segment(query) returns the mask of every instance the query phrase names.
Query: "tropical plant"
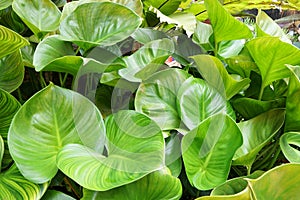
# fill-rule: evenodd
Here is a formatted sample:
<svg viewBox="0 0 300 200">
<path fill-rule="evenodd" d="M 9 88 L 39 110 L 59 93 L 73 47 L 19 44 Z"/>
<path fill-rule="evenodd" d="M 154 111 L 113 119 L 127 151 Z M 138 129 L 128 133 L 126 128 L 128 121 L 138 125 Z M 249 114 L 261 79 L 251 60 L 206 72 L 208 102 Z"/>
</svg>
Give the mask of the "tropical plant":
<svg viewBox="0 0 300 200">
<path fill-rule="evenodd" d="M 0 102 L 0 199 L 84 199 L 143 199 L 147 200 L 174 199 L 264 199 L 296 199 L 299 188 L 300 152 L 299 100 L 300 82 L 300 51 L 280 27 L 261 9 L 252 23 L 243 23 L 231 14 L 243 16 L 245 8 L 269 9 L 279 5 L 282 9 L 298 9 L 300 4 L 296 1 L 230 1 L 206 0 L 202 1 L 182 0 L 167 1 L 163 0 L 83 0 L 77 1 L 51 0 L 0 0 Z"/>
</svg>

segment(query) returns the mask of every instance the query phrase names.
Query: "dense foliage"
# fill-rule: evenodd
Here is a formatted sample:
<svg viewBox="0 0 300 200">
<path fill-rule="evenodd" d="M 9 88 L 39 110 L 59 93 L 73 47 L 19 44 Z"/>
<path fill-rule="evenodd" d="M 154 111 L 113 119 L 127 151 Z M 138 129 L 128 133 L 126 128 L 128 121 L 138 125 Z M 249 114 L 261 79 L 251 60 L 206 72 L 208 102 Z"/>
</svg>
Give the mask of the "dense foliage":
<svg viewBox="0 0 300 200">
<path fill-rule="evenodd" d="M 257 16 L 245 13 L 245 9 L 265 9 L 276 8 L 298 10 L 300 3 L 295 0 L 279 1 L 257 0 L 237 1 L 225 0 L 221 2 L 214 0 L 195 1 L 187 0 L 82 0 L 78 1 L 52 0 L 0 0 L 0 199 L 67 199 L 129 199 L 162 200 L 169 199 L 296 199 L 300 186 L 300 101 L 300 50 L 282 28 L 263 11 L 259 10 Z"/>
</svg>

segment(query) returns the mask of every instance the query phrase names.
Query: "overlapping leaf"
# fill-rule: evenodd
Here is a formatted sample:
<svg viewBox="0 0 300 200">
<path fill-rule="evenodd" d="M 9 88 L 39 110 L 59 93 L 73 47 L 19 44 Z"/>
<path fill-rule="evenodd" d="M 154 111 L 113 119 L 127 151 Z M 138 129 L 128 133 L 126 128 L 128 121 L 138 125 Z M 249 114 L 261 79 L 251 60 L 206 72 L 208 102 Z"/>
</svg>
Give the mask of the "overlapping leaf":
<svg viewBox="0 0 300 200">
<path fill-rule="evenodd" d="M 98 152 L 103 152 L 104 134 L 104 126 L 101 115 L 97 108 L 89 100 L 75 92 L 55 86 L 51 83 L 49 86 L 37 93 L 26 102 L 15 115 L 10 127 L 8 135 L 8 143 L 12 157 L 23 175 L 29 180 L 36 183 L 43 183 L 53 178 L 58 170 L 56 163 L 56 157 L 59 150 L 67 144 L 72 143 L 84 144 Z"/>
<path fill-rule="evenodd" d="M 81 47 L 86 50 L 99 45 L 103 45 L 105 46 L 112 45 L 127 38 L 129 36 L 138 28 L 141 23 L 141 18 L 134 12 L 128 8 L 119 4 L 108 2 L 93 2 L 80 5 L 69 15 L 64 19 L 62 21 L 59 28 L 62 38 L 67 41 L 71 41 L 75 43 Z M 92 19 L 90 20 L 81 20 L 83 19 Z"/>
<path fill-rule="evenodd" d="M 12 4 L 13 0 L 0 0 L 0 10 L 4 9 L 8 7 Z"/>
<path fill-rule="evenodd" d="M 182 144 L 183 159 L 186 173 L 190 183 L 195 187 L 201 190 L 206 190 L 211 189 L 220 184 L 226 181 L 228 176 L 232 159 L 236 150 L 242 145 L 243 141 L 241 133 L 235 122 L 227 115 L 223 114 L 217 114 L 205 120 L 198 126 L 183 137 Z"/>
<path fill-rule="evenodd" d="M 287 159 L 288 160 L 293 163 L 300 163 L 300 152 L 298 149 L 298 148 L 300 145 L 300 133 L 298 132 L 287 132 L 280 137 L 280 146 L 283 153 Z"/>
<path fill-rule="evenodd" d="M 134 111 L 119 111 L 118 113 L 110 115 L 106 120 L 106 139 L 105 144 L 107 156 L 100 154 L 85 146 L 78 144 L 70 144 L 63 147 L 59 153 L 57 159 L 57 164 L 60 170 L 84 187 L 91 190 L 104 191 L 124 185 L 135 181 L 154 171 L 164 167 L 164 140 L 160 128 L 149 118 L 144 115 Z"/>
</svg>

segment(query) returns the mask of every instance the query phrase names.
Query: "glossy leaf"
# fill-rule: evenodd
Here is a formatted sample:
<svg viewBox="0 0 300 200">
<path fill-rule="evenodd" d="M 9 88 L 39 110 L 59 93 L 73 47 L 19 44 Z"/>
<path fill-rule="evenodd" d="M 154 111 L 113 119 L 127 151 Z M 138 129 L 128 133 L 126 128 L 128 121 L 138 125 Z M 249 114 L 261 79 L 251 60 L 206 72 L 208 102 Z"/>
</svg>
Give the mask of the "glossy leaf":
<svg viewBox="0 0 300 200">
<path fill-rule="evenodd" d="M 196 127 L 204 120 L 210 116 L 219 113 L 226 113 L 235 119 L 235 114 L 233 110 L 230 105 L 222 95 L 218 93 L 216 89 L 209 85 L 205 81 L 196 78 L 190 77 L 182 84 L 178 92 L 177 99 L 177 106 L 180 118 L 184 123 L 190 130 Z"/>
<path fill-rule="evenodd" d="M 290 70 L 284 65 L 288 64 L 292 65 L 296 65 L 300 63 L 298 59 L 296 58 L 300 56 L 300 50 L 290 44 L 283 42 L 278 38 L 272 37 L 260 37 L 262 38 L 257 38 L 250 41 L 246 45 L 253 59 L 256 63 L 261 73 L 262 81 L 260 97 L 262 96 L 262 92 L 265 87 L 269 85 L 274 81 L 291 76 L 290 75 Z"/>
<path fill-rule="evenodd" d="M 1 47 L 0 52 L 0 58 L 2 58 L 29 44 L 29 43 L 27 40 L 17 33 L 5 27 L 0 25 L 0 43 Z"/>
<path fill-rule="evenodd" d="M 24 22 L 31 30 L 34 34 L 41 38 L 44 34 L 39 32 L 50 32 L 55 31 L 58 29 L 61 13 L 56 5 L 50 0 L 14 0 L 12 5 L 13 9 Z"/>
<path fill-rule="evenodd" d="M 262 36 L 266 36 L 264 35 L 267 34 L 271 36 L 279 37 L 282 41 L 289 43 L 291 43 L 291 41 L 278 24 L 274 21 L 264 12 L 262 11 L 260 9 L 256 18 L 256 24 L 258 27 L 258 29 L 264 32 L 261 36 L 259 31 L 258 33 L 258 37 Z"/>
<path fill-rule="evenodd" d="M 124 185 L 135 181 L 156 170 L 160 169 L 164 164 L 164 140 L 160 128 L 149 118 L 137 112 L 128 110 L 121 111 L 106 118 L 106 129 L 107 129 L 105 145 L 107 153 L 107 157 L 79 144 L 70 144 L 63 147 L 59 153 L 57 159 L 57 164 L 59 169 L 85 188 L 98 191 L 104 191 Z M 77 176 L 79 172 L 81 175 Z"/>
<path fill-rule="evenodd" d="M 4 9 L 8 7 L 12 4 L 13 0 L 0 0 L 0 10 Z"/>
<path fill-rule="evenodd" d="M 16 166 L 17 165 L 12 165 L 9 169 L 4 172 L 3 171 L 0 175 L 0 199 L 12 199 L 33 200 L 39 200 L 43 195 L 47 189 L 48 185 L 48 183 L 44 183 L 39 185 L 33 183 L 23 177 Z"/>
<path fill-rule="evenodd" d="M 43 196 L 41 200 L 75 200 L 74 198 L 63 193 L 55 190 L 47 190 L 47 192 Z"/>
<path fill-rule="evenodd" d="M 173 0 L 169 1 L 161 0 L 143 0 L 143 2 L 144 4 L 149 6 L 150 5 L 160 10 L 163 14 L 168 15 L 169 15 L 175 12 L 176 11 L 183 0 Z"/>
<path fill-rule="evenodd" d="M 100 45 L 106 46 L 116 44 L 116 43 L 125 39 L 129 36 L 138 28 L 141 23 L 141 19 L 136 13 L 122 5 L 109 2 L 93 2 L 91 3 L 83 4 L 78 6 L 75 10 L 62 21 L 60 25 L 60 33 L 63 39 L 67 41 L 71 41 L 82 47 L 85 51 L 93 47 Z M 95 20 L 86 20 L 82 21 L 82 19 L 86 19 L 91 18 Z"/>
<path fill-rule="evenodd" d="M 67 72 L 76 75 L 79 68 L 83 63 L 83 58 L 76 56 L 71 43 L 60 40 L 59 36 L 56 35 L 48 37 L 38 44 L 33 57 L 33 64 L 35 67 L 36 71 L 46 71 Z"/>
<path fill-rule="evenodd" d="M 280 146 L 282 151 L 284 155 L 288 160 L 289 162 L 296 163 L 300 163 L 300 152 L 297 147 L 299 147 L 300 145 L 300 133 L 296 132 L 287 132 L 280 137 Z"/>
<path fill-rule="evenodd" d="M 208 15 L 211 22 L 211 24 L 213 28 L 215 41 L 217 44 L 222 41 L 234 40 L 251 38 L 252 34 L 249 28 L 244 24 L 233 17 L 229 12 L 225 10 L 218 0 L 205 0 L 204 3 L 207 9 Z M 231 34 L 234 32 L 236 34 Z"/>
<path fill-rule="evenodd" d="M 232 107 L 239 113 L 243 116 L 244 119 L 250 119 L 259 115 L 272 109 L 279 108 L 284 108 L 285 106 L 285 98 L 281 98 L 267 101 L 262 101 L 254 99 L 242 97 L 240 98 L 234 99 L 231 103 Z"/>
<path fill-rule="evenodd" d="M 0 60 L 0 72 L 1 70 L 0 77 L 0 88 L 5 90 L 10 93 L 11 92 L 15 90 L 22 84 L 24 76 L 24 71 L 25 71 L 20 51 L 19 50 L 1 59 Z"/>
<path fill-rule="evenodd" d="M 160 126 L 162 130 L 171 130 L 180 127 L 180 118 L 177 111 L 176 100 L 178 91 L 180 87 L 183 83 L 189 76 L 189 74 L 179 69 L 168 69 L 156 73 L 148 79 L 141 83 L 136 93 L 135 104 L 135 109 L 140 112 L 145 114 L 153 120 Z"/>
<path fill-rule="evenodd" d="M 14 117 L 9 130 L 8 137 L 8 143 L 12 157 L 23 175 L 29 180 L 36 183 L 42 183 L 47 181 L 54 177 L 58 169 L 56 165 L 56 157 L 59 150 L 67 144 L 72 143 L 84 144 L 98 152 L 102 152 L 103 148 L 104 130 L 105 130 L 101 115 L 97 108 L 89 100 L 75 92 L 55 86 L 51 83 L 49 86 L 37 93 L 32 97 L 22 106 Z"/>
<path fill-rule="evenodd" d="M 127 200 L 137 199 L 142 200 L 176 200 L 180 199 L 182 192 L 181 184 L 178 178 L 173 177 L 165 170 L 161 170 L 152 173 L 132 183 L 110 190 L 103 192 L 98 192 L 94 191 L 84 190 L 84 195 L 82 200 L 99 200 L 103 199 L 108 200 L 120 199 Z"/>
<path fill-rule="evenodd" d="M 5 91 L 1 89 L 0 90 L 0 135 L 3 138 L 5 147 L 3 160 L 2 161 L 2 167 L 4 168 L 8 166 L 12 161 L 7 144 L 7 136 L 9 128 L 9 127 L 14 116 L 20 107 L 20 103 L 11 95 Z"/>
<path fill-rule="evenodd" d="M 175 47 L 173 41 L 166 39 L 156 40 L 146 44 L 133 54 L 129 56 L 124 58 L 127 68 L 119 70 L 119 74 L 124 78 L 129 81 L 134 82 L 140 82 L 148 78 L 160 68 L 164 65 L 165 60 L 175 51 Z"/>
<path fill-rule="evenodd" d="M 300 107 L 299 103 L 300 87 L 300 81 L 296 74 L 293 72 L 291 72 L 291 75 L 289 81 L 288 88 L 288 92 L 286 100 L 286 115 L 285 130 L 286 132 L 291 131 L 300 131 L 300 124 L 299 126 L 300 120 Z"/>
<path fill-rule="evenodd" d="M 266 144 L 266 143 L 270 141 L 282 126 L 284 122 L 285 112 L 283 109 L 275 109 L 270 111 L 269 111 L 247 121 L 241 122 L 238 125 L 240 129 L 243 136 L 243 144 L 236 152 L 233 159 L 234 160 L 233 164 L 240 165 L 244 165 L 250 168 L 258 153 Z"/>
<path fill-rule="evenodd" d="M 183 137 L 182 144 L 183 160 L 187 176 L 191 185 L 201 190 L 209 190 L 226 181 L 229 173 L 232 158 L 236 150 L 242 145 L 243 141 L 241 133 L 235 122 L 227 115 L 221 114 L 217 114 L 205 120 L 198 126 Z"/>
<path fill-rule="evenodd" d="M 255 63 L 252 59 L 250 55 L 244 54 L 242 52 L 242 54 L 225 59 L 225 61 L 228 65 L 228 69 L 232 71 L 233 73 L 238 74 L 244 78 L 250 78 L 251 71 L 253 71 L 257 73 L 259 73 L 259 69 L 258 69 L 256 64 Z"/>
<path fill-rule="evenodd" d="M 300 188 L 300 181 L 298 173 L 300 169 L 300 164 L 286 164 L 273 168 L 257 179 L 249 180 L 250 184 L 253 189 L 255 197 L 258 199 L 268 199 L 271 195 L 273 199 L 298 199 L 298 192 Z M 278 183 L 282 183 L 279 186 Z"/>
<path fill-rule="evenodd" d="M 172 176 L 177 177 L 180 175 L 182 167 L 181 152 L 181 140 L 179 134 L 170 134 L 172 135 L 165 139 L 166 143 L 165 148 L 165 162 L 166 166 L 170 169 Z"/>
<path fill-rule="evenodd" d="M 219 59 L 215 57 L 207 55 L 198 55 L 191 57 L 194 59 L 196 66 L 197 69 L 200 73 L 203 78 L 211 85 L 218 90 L 219 93 L 223 95 L 226 99 L 230 99 L 231 98 L 243 89 L 250 83 L 250 79 L 247 78 L 239 81 L 236 80 L 231 77 L 226 70 L 225 67 Z"/>
<path fill-rule="evenodd" d="M 197 20 L 197 23 L 195 31 L 192 38 L 193 38 L 193 41 L 207 51 L 212 50 L 214 49 L 214 45 L 211 43 L 210 39 L 213 34 L 213 30 L 211 25 L 209 24 L 204 23 Z"/>
<path fill-rule="evenodd" d="M 242 39 L 240 40 L 222 41 L 219 43 L 217 51 L 218 55 L 223 59 L 224 59 L 239 55 L 239 54 L 242 50 L 244 47 L 246 40 L 244 39 Z"/>
<path fill-rule="evenodd" d="M 165 32 L 153 29 L 147 28 L 140 28 L 136 30 L 131 36 L 132 37 L 137 41 L 142 44 L 145 44 L 151 42 L 155 40 L 163 39 L 164 38 L 168 38 L 168 36 Z"/>
</svg>

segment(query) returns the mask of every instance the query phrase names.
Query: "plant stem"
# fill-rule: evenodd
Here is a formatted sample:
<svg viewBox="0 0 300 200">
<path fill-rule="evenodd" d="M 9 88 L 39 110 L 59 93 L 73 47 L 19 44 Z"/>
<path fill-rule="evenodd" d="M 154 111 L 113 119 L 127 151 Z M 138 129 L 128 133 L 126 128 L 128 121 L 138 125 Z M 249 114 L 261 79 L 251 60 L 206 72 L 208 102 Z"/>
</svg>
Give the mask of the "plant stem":
<svg viewBox="0 0 300 200">
<path fill-rule="evenodd" d="M 20 88 L 20 86 L 17 90 L 18 98 L 20 103 L 22 104 L 23 100 L 22 98 L 22 94 Z"/>
<path fill-rule="evenodd" d="M 79 200 L 81 197 L 80 191 L 79 193 L 78 190 L 73 186 L 75 186 L 74 183 L 73 183 L 66 177 L 64 177 L 64 182 L 67 183 L 65 184 L 69 186 L 71 190 L 76 196 L 76 198 L 77 196 Z"/>
<path fill-rule="evenodd" d="M 271 169 L 277 160 L 278 157 L 281 151 L 281 149 L 278 143 L 278 141 L 276 145 L 277 147 L 277 148 L 271 161 L 268 167 L 268 169 Z"/>
<path fill-rule="evenodd" d="M 41 71 L 39 74 L 40 76 L 40 80 L 39 78 L 41 86 L 43 88 L 47 86 L 47 85 L 43 76 L 43 74 Z"/>
<path fill-rule="evenodd" d="M 265 87 L 261 86 L 259 95 L 258 100 L 261 100 L 263 95 L 264 89 L 264 88 Z"/>
</svg>

